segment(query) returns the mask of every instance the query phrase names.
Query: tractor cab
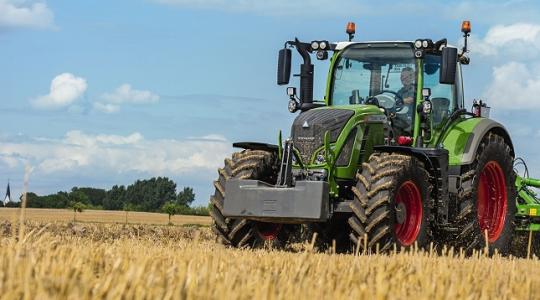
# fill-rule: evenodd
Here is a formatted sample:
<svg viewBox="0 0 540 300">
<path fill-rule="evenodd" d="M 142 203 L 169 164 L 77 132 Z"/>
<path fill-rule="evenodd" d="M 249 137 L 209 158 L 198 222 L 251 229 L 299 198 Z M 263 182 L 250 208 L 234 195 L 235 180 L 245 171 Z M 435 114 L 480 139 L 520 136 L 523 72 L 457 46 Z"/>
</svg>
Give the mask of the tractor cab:
<svg viewBox="0 0 540 300">
<path fill-rule="evenodd" d="M 460 65 L 450 66 L 455 69 L 455 79 L 441 82 L 441 72 L 444 72 L 442 64 L 443 58 L 441 47 L 447 47 L 445 40 L 439 41 L 435 45 L 429 40 L 419 40 L 415 42 L 379 42 L 357 43 L 338 43 L 335 48 L 336 52 L 331 66 L 326 97 L 326 104 L 330 106 L 369 105 L 377 105 L 389 119 L 388 143 L 394 143 L 410 145 L 420 127 L 415 127 L 416 120 L 422 123 L 422 118 L 429 123 L 427 127 L 436 131 L 438 127 L 446 121 L 453 111 L 463 107 L 463 95 L 461 85 Z M 432 135 L 428 135 L 424 142 L 428 143 Z M 428 45 L 424 49 L 423 44 Z"/>
<path fill-rule="evenodd" d="M 378 107 L 387 118 L 385 126 L 385 144 L 422 147 L 434 146 L 445 124 L 454 112 L 463 108 L 464 103 L 461 73 L 461 64 L 466 64 L 470 61 L 464 55 L 466 48 L 462 50 L 462 55 L 458 57 L 457 48 L 448 45 L 445 38 L 436 42 L 428 39 L 419 39 L 415 41 L 367 42 L 341 42 L 333 44 L 326 41 L 314 41 L 310 43 L 303 43 L 297 40 L 286 43 L 286 47 L 280 51 L 278 70 L 278 84 L 283 85 L 289 83 L 291 51 L 287 47 L 295 47 L 304 60 L 300 70 L 300 98 L 296 94 L 296 88 L 287 88 L 290 97 L 289 108 L 290 112 L 303 111 L 321 107 L 362 111 L 361 106 L 370 105 Z M 328 51 L 333 51 L 327 82 L 327 87 L 324 101 L 313 101 L 313 82 L 314 68 L 309 53 L 316 53 L 317 59 L 322 60 L 329 58 Z"/>
</svg>

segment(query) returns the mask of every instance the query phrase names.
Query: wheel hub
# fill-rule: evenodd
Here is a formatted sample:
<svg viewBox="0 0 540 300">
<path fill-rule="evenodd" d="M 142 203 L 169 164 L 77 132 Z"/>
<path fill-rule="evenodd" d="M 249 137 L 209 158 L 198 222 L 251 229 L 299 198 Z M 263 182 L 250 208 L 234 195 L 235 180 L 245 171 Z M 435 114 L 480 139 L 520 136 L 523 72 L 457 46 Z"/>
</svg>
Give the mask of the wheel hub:
<svg viewBox="0 0 540 300">
<path fill-rule="evenodd" d="M 411 181 L 405 181 L 399 188 L 396 193 L 395 200 L 396 205 L 395 208 L 396 223 L 394 228 L 396 237 L 402 245 L 407 246 L 412 245 L 416 240 L 419 234 L 422 222 L 423 210 L 422 201 L 422 197 L 419 189 L 415 182 Z"/>
<path fill-rule="evenodd" d="M 396 207 L 396 220 L 398 224 L 402 224 L 405 222 L 407 213 L 405 204 L 403 202 L 399 202 Z"/>
<path fill-rule="evenodd" d="M 255 226 L 258 234 L 260 238 L 264 240 L 269 241 L 276 239 L 282 227 L 282 224 L 271 223 L 263 222 L 257 222 Z"/>
</svg>

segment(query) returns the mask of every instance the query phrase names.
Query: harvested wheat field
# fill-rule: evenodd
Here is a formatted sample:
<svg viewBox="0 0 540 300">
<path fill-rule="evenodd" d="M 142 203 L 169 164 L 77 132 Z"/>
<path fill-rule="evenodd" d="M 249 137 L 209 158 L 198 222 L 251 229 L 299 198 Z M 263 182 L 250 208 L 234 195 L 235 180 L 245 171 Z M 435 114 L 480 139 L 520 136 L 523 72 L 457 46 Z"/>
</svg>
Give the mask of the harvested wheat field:
<svg viewBox="0 0 540 300">
<path fill-rule="evenodd" d="M 126 211 L 85 210 L 84 212 L 75 214 L 77 222 L 98 223 L 126 223 Z M 74 213 L 72 210 L 64 209 L 45 209 L 27 208 L 25 212 L 27 220 L 45 222 L 55 222 L 59 221 L 68 222 L 73 221 Z M 127 222 L 137 224 L 168 225 L 168 215 L 160 213 L 134 212 L 127 212 Z M 201 216 L 176 215 L 171 217 L 171 222 L 175 225 L 188 225 L 192 224 L 199 225 L 209 225 L 211 221 L 209 217 Z M 20 208 L 10 208 L 0 207 L 0 220 L 13 221 L 19 218 L 20 212 Z"/>
<path fill-rule="evenodd" d="M 525 299 L 538 298 L 537 292 L 540 285 L 540 261 L 496 257 L 490 258 L 479 255 L 469 258 L 458 256 L 440 256 L 425 253 L 363 256 L 317 253 L 308 245 L 299 245 L 297 252 L 282 252 L 270 250 L 243 250 L 229 249 L 215 243 L 209 229 L 192 227 L 136 225 L 53 223 L 28 222 L 21 238 L 17 232 L 18 226 L 6 221 L 0 224 L 0 293 L 4 299 L 199 299 L 385 299 L 389 298 L 404 299 Z"/>
</svg>

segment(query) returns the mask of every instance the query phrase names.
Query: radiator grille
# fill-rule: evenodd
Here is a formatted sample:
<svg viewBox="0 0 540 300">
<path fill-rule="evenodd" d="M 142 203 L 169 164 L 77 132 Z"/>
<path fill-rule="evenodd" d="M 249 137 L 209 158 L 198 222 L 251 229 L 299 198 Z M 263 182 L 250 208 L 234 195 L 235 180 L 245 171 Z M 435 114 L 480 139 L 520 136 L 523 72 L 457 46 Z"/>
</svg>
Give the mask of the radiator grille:
<svg viewBox="0 0 540 300">
<path fill-rule="evenodd" d="M 350 110 L 340 109 L 322 109 L 320 110 L 311 110 L 301 113 L 294 121 L 291 129 L 294 145 L 300 152 L 303 162 L 309 163 L 312 155 L 315 150 L 323 145 L 325 132 L 330 131 L 330 142 L 335 142 L 337 139 L 341 131 L 349 119 L 353 116 L 354 112 Z"/>
</svg>

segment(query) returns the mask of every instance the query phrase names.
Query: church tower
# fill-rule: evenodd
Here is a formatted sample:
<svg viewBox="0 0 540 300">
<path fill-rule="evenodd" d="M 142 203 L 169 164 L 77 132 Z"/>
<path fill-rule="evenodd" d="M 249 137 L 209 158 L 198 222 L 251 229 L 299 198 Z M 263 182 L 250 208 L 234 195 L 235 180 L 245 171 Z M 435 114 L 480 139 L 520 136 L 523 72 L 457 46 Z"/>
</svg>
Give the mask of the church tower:
<svg viewBox="0 0 540 300">
<path fill-rule="evenodd" d="M 9 181 L 8 182 L 5 198 L 3 202 L 3 204 L 5 207 L 7 203 L 10 202 L 11 202 L 10 188 Z"/>
</svg>

